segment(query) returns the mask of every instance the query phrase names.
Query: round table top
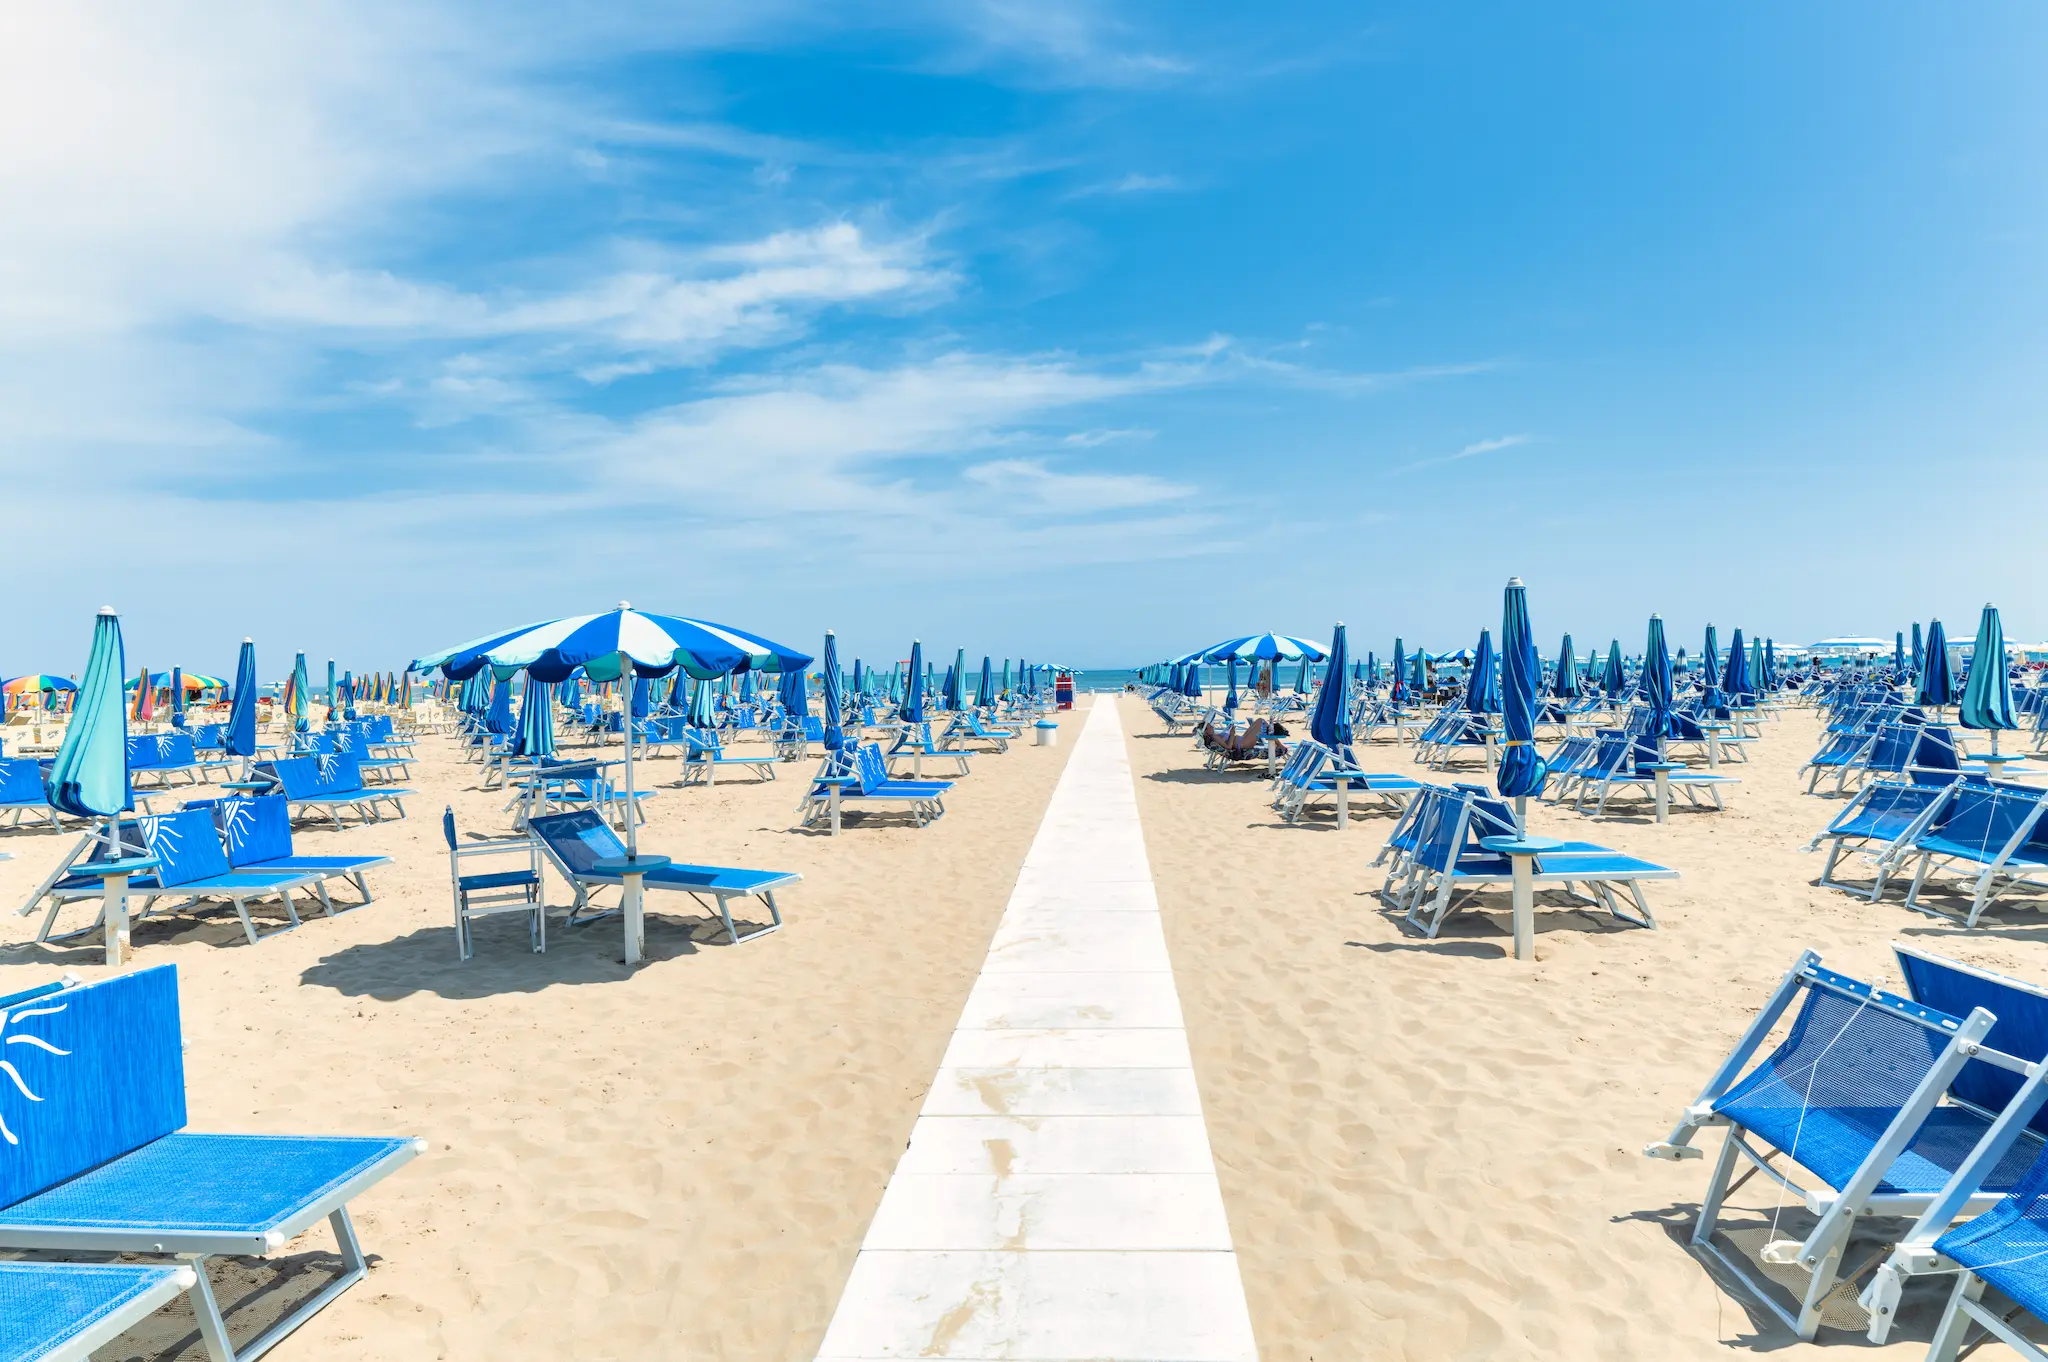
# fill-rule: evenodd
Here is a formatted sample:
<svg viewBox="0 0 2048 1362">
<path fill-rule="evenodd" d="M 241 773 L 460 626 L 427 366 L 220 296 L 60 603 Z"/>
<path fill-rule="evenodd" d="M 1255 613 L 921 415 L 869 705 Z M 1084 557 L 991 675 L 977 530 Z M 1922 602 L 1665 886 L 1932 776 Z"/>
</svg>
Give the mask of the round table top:
<svg viewBox="0 0 2048 1362">
<path fill-rule="evenodd" d="M 641 853 L 637 857 L 631 856 L 605 858 L 595 862 L 592 868 L 599 873 L 611 875 L 638 874 L 661 870 L 672 864 L 672 857 L 653 853 Z"/>
<path fill-rule="evenodd" d="M 101 878 L 138 873 L 157 868 L 160 864 L 160 858 L 145 855 L 128 857 L 115 860 L 79 862 L 72 867 L 73 872 Z"/>
<path fill-rule="evenodd" d="M 1682 770 L 1687 769 L 1685 763 L 1679 762 L 1644 762 L 1637 765 L 1639 770 L 1652 772 Z"/>
<path fill-rule="evenodd" d="M 1565 844 L 1557 839 L 1528 836 L 1519 837 L 1503 835 L 1482 838 L 1480 844 L 1483 849 L 1497 854 L 1520 855 L 1535 855 L 1559 849 Z"/>
</svg>

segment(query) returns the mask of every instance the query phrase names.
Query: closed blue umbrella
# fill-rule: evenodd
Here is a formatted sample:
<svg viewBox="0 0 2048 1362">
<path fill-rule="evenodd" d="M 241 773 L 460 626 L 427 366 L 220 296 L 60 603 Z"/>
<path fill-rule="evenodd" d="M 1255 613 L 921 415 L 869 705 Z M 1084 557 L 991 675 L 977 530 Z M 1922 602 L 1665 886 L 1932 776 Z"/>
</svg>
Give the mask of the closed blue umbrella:
<svg viewBox="0 0 2048 1362">
<path fill-rule="evenodd" d="M 1941 622 L 1937 619 L 1929 623 L 1915 704 L 1941 709 L 1955 699 L 1955 686 L 1949 663 L 1945 631 Z"/>
<path fill-rule="evenodd" d="M 1922 670 L 1924 657 L 1922 632 L 1920 624 L 1916 621 L 1911 626 L 1911 662 L 1913 674 L 1917 677 Z"/>
<path fill-rule="evenodd" d="M 713 683 L 708 679 L 700 679 L 693 681 L 687 717 L 690 726 L 705 729 L 717 727 L 717 715 L 713 700 Z"/>
<path fill-rule="evenodd" d="M 1410 687 L 1415 692 L 1421 692 L 1427 689 L 1427 678 L 1425 654 L 1423 650 L 1417 650 L 1410 660 Z"/>
<path fill-rule="evenodd" d="M 1227 714 L 1233 714 L 1239 705 L 1238 685 L 1237 681 L 1238 671 L 1238 660 L 1234 655 L 1228 658 L 1228 691 L 1222 709 Z"/>
<path fill-rule="evenodd" d="M 1649 622 L 1642 680 L 1644 695 L 1650 710 L 1650 736 L 1656 738 L 1661 760 L 1665 739 L 1671 730 L 1673 693 L 1670 656 L 1666 645 L 1664 625 L 1661 616 L 1653 614 Z"/>
<path fill-rule="evenodd" d="M 993 706 L 996 701 L 996 695 L 991 658 L 985 655 L 980 671 L 976 699 L 977 706 L 985 709 Z"/>
<path fill-rule="evenodd" d="M 171 723 L 174 728 L 183 728 L 185 724 L 185 704 L 184 681 L 181 667 L 173 666 L 171 673 L 171 702 L 172 716 Z"/>
<path fill-rule="evenodd" d="M 1368 685 L 1376 688 L 1379 684 L 1380 676 L 1379 666 L 1375 653 L 1369 650 L 1365 666 L 1364 679 Z"/>
<path fill-rule="evenodd" d="M 1310 688 L 1310 660 L 1304 656 L 1299 663 L 1293 691 L 1298 695 L 1307 695 Z M 1341 679 L 1343 674 L 1341 666 L 1332 666 L 1328 671 L 1328 675 L 1333 675 Z"/>
<path fill-rule="evenodd" d="M 1502 696 L 1494 649 L 1489 630 L 1483 629 L 1468 676 L 1465 701 L 1467 709 L 1474 713 L 1496 714 L 1502 711 Z"/>
<path fill-rule="evenodd" d="M 1893 665 L 1895 673 L 1903 675 L 1906 665 L 1904 636 L 1903 631 L 1895 631 L 1895 641 Z"/>
<path fill-rule="evenodd" d="M 899 710 L 899 716 L 905 723 L 922 723 L 925 719 L 922 679 L 923 675 L 923 660 L 921 641 L 914 640 L 908 671 L 909 678 Z"/>
<path fill-rule="evenodd" d="M 331 712 L 336 708 L 337 684 L 337 673 L 335 660 L 331 658 L 327 660 L 327 686 L 324 698 Z"/>
<path fill-rule="evenodd" d="M 1992 737 L 1992 754 L 1996 756 L 1999 732 L 2016 730 L 2019 726 L 2015 712 L 2001 618 L 1996 607 L 1988 602 L 1984 607 L 1973 649 L 1971 662 L 1959 702 L 1958 721 L 1965 728 L 1990 731 Z"/>
<path fill-rule="evenodd" d="M 310 702 L 309 685 L 305 655 L 301 652 L 296 654 L 291 689 L 293 694 L 291 703 L 288 707 L 295 732 L 302 733 L 308 731 Z"/>
<path fill-rule="evenodd" d="M 355 685 L 351 672 L 345 672 L 341 685 L 341 693 L 344 719 L 352 720 L 357 717 L 355 710 Z"/>
<path fill-rule="evenodd" d="M 837 659 L 836 637 L 829 629 L 826 634 L 822 653 L 824 741 L 827 752 L 838 752 L 846 744 L 843 728 L 845 705 Z M 856 658 L 856 673 L 859 664 Z"/>
<path fill-rule="evenodd" d="M 241 646 L 229 719 L 224 731 L 225 750 L 231 755 L 247 758 L 254 756 L 256 745 L 256 697 L 257 688 L 254 640 L 245 638 Z"/>
<path fill-rule="evenodd" d="M 1534 725 L 1541 670 L 1528 612 L 1525 586 L 1519 577 L 1510 578 L 1504 593 L 1501 668 L 1504 677 L 1501 692 L 1504 744 L 1495 783 L 1500 794 L 1516 799 L 1517 823 L 1524 823 L 1523 799 L 1542 795 L 1548 770 L 1535 745 Z M 1482 636 L 1481 652 L 1486 651 L 1486 639 Z"/>
<path fill-rule="evenodd" d="M 1722 661 L 1719 649 L 1716 626 L 1710 623 L 1705 628 L 1705 644 L 1706 652 L 1704 660 L 1705 673 L 1710 687 L 1714 685 L 1721 669 Z"/>
<path fill-rule="evenodd" d="M 1392 684 L 1390 691 L 1390 702 L 1396 706 L 1406 703 L 1410 696 L 1404 665 L 1404 641 L 1397 636 L 1392 656 L 1391 671 Z"/>
<path fill-rule="evenodd" d="M 778 681 L 777 698 L 783 709 L 799 721 L 808 713 L 808 693 L 807 674 L 805 668 L 795 668 L 781 673 Z"/>
<path fill-rule="evenodd" d="M 1738 628 L 1734 633 L 1721 685 L 1730 703 L 1737 703 L 1753 695 L 1754 689 L 1746 652 L 1744 648 L 1742 631 Z"/>
<path fill-rule="evenodd" d="M 1766 690 L 1777 691 L 1779 684 L 1774 645 L 1774 640 L 1767 638 L 1764 645 L 1762 673 L 1763 677 L 1762 684 Z"/>
<path fill-rule="evenodd" d="M 1618 698 L 1626 688 L 1626 679 L 1621 651 L 1617 640 L 1611 640 L 1602 680 L 1602 688 L 1610 698 Z"/>
<path fill-rule="evenodd" d="M 1557 698 L 1566 699 L 1575 697 L 1577 692 L 1577 669 L 1572 636 L 1568 633 L 1563 635 L 1556 671 L 1552 679 L 1551 694 Z"/>
<path fill-rule="evenodd" d="M 553 714 L 554 683 L 535 681 L 529 677 L 521 698 L 513 748 L 514 756 L 534 758 L 554 755 L 555 749 Z"/>
<path fill-rule="evenodd" d="M 516 726 L 512 705 L 511 684 L 509 678 L 498 678 L 494 681 L 489 706 L 484 717 L 484 729 L 495 734 L 512 734 Z"/>
<path fill-rule="evenodd" d="M 946 697 L 949 708 L 956 712 L 966 708 L 965 693 L 967 678 L 964 648 L 957 650 L 953 666 L 949 670 L 949 683 L 946 689 Z"/>
<path fill-rule="evenodd" d="M 1345 625 L 1339 621 L 1333 629 L 1328 656 L 1329 665 L 1324 684 L 1311 713 L 1309 726 L 1311 737 L 1343 759 L 1353 740 L 1349 702 L 1343 678 L 1348 655 L 1348 644 Z"/>
<path fill-rule="evenodd" d="M 689 678 L 686 668 L 677 667 L 674 671 L 668 693 L 664 702 L 667 708 L 680 711 L 686 707 L 688 699 L 687 682 Z"/>
<path fill-rule="evenodd" d="M 127 760 L 127 713 L 124 701 L 125 649 L 117 616 L 109 606 L 98 614 L 88 664 L 74 699 L 72 716 L 56 758 L 45 778 L 47 803 L 60 812 L 87 818 L 112 818 L 132 808 L 133 794 Z"/>
<path fill-rule="evenodd" d="M 630 714 L 633 719 L 642 719 L 649 717 L 652 710 L 652 684 L 649 678 L 635 675 L 630 696 Z"/>
</svg>

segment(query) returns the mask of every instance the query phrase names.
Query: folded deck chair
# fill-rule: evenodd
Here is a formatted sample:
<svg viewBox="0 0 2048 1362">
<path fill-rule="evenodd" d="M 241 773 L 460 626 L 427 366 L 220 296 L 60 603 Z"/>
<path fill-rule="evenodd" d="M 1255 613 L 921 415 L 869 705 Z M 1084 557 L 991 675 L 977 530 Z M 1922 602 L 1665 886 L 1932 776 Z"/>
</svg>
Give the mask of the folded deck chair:
<svg viewBox="0 0 2048 1362">
<path fill-rule="evenodd" d="M 176 970 L 167 964 L 75 987 L 53 984 L 0 999 L 6 1036 L 13 1081 L 0 1085 L 0 1123 L 9 1155 L 0 1159 L 0 1248 L 48 1253 L 126 1254 L 185 1259 L 194 1275 L 185 1289 L 211 1362 L 235 1362 L 261 1355 L 367 1275 L 348 1209 L 350 1201 L 424 1151 L 424 1140 L 188 1133 Z M 325 1218 L 337 1241 L 343 1269 L 338 1277 L 236 1351 L 205 1270 L 211 1256 L 268 1257 Z"/>
<path fill-rule="evenodd" d="M 0 1358 L 8 1362 L 89 1362 L 90 1355 L 179 1295 L 191 1290 L 197 1275 L 190 1266 L 109 1265 L 36 1261 L 0 1261 Z"/>
<path fill-rule="evenodd" d="M 801 874 L 715 866 L 673 864 L 642 876 L 645 889 L 683 892 L 715 912 L 735 946 L 778 929 L 782 924 L 774 891 L 800 880 Z M 591 811 L 584 810 L 535 817 L 527 825 L 546 856 L 569 883 L 576 896 L 570 919 L 573 923 L 584 916 L 596 889 L 623 886 L 623 877 L 595 870 L 596 862 L 626 855 L 626 848 L 607 823 Z M 741 935 L 730 914 L 732 899 L 758 899 L 768 910 L 771 922 Z"/>
<path fill-rule="evenodd" d="M 226 847 L 229 863 L 235 874 L 289 873 L 317 875 L 323 907 L 330 917 L 335 909 L 324 882 L 341 879 L 354 886 L 359 900 L 349 908 L 365 906 L 374 900 L 366 880 L 367 871 L 391 864 L 391 857 L 379 856 L 302 855 L 294 851 L 287 798 L 281 794 L 256 797 L 234 797 L 211 801 L 189 801 L 186 808 L 204 808 L 210 813 Z"/>
<path fill-rule="evenodd" d="M 11 816 L 11 826 L 19 827 L 23 815 L 36 817 L 55 827 L 59 826 L 58 812 L 48 804 L 43 770 L 39 762 L 32 758 L 0 758 L 0 816 Z"/>
<path fill-rule="evenodd" d="M 531 836 L 463 842 L 458 837 L 451 807 L 444 807 L 442 826 L 450 857 L 450 872 L 459 960 L 467 961 L 474 955 L 472 920 L 511 911 L 528 914 L 530 949 L 537 954 L 546 952 L 546 923 L 539 843 Z M 465 873 L 464 862 L 487 858 L 500 863 L 502 868 Z"/>
<path fill-rule="evenodd" d="M 1702 1158 L 1691 1142 L 1700 1129 L 1719 1126 L 1728 1132 L 1706 1188 L 1691 1243 L 1717 1257 L 1762 1303 L 1806 1340 L 1814 1338 L 1825 1299 L 1843 1276 L 1843 1254 L 1857 1221 L 1877 1216 L 1918 1217 L 1930 1207 L 1994 1120 L 1952 1088 L 1973 1062 L 2025 1077 L 2030 1062 L 1986 1041 L 1997 1016 L 1980 1004 L 1962 1018 L 1824 968 L 1817 951 L 1803 953 L 1665 1141 L 1644 1148 L 1649 1158 Z M 1782 1185 L 1784 1204 L 1803 1204 L 1820 1217 L 1804 1241 L 1765 1249 L 1812 1274 L 1798 1314 L 1787 1312 L 1711 1239 L 1739 1158 Z M 1970 1208 L 1986 1209 L 2021 1179 L 2041 1145 L 2038 1137 L 2022 1141 L 1986 1177 Z M 1758 1054 L 1795 1002 L 1801 1004 L 1781 1042 L 1759 1060 Z M 1802 1185 L 1788 1165 L 1795 1163 L 1819 1185 Z"/>
<path fill-rule="evenodd" d="M 1950 916 L 1919 901 L 1930 872 L 1938 869 L 1956 875 L 1973 895 L 1963 925 L 1973 928 L 1986 907 L 2001 894 L 2018 885 L 2044 886 L 2040 878 L 2048 872 L 2048 825 L 2042 818 L 2048 810 L 2048 791 L 2006 782 L 1990 782 L 1969 778 L 1947 787 L 1951 795 L 1915 832 L 1900 861 L 1917 861 L 1905 905 L 1938 916 Z"/>
<path fill-rule="evenodd" d="M 351 811 L 362 822 L 379 820 L 387 805 L 399 819 L 405 817 L 402 799 L 413 791 L 390 785 L 365 786 L 357 758 L 348 752 L 330 755 L 294 757 L 260 764 L 256 770 L 278 782 L 295 818 L 310 812 L 331 818 L 337 830 L 343 826 L 342 814 Z"/>
<path fill-rule="evenodd" d="M 945 813 L 943 799 L 954 783 L 941 780 L 922 781 L 893 779 L 886 774 L 880 746 L 868 742 L 827 755 L 799 806 L 800 826 L 809 826 L 829 818 L 835 805 L 842 812 L 885 810 L 907 812 L 920 828 Z"/>
<path fill-rule="evenodd" d="M 1880 897 L 1888 878 L 1904 859 L 1913 839 L 1950 797 L 1950 787 L 1877 780 L 1862 787 L 1849 804 L 1802 850 L 1811 852 L 1827 842 L 1828 854 L 1817 884 L 1862 894 L 1863 888 L 1834 879 L 1836 868 L 1845 852 L 1865 857 L 1874 863 L 1874 880 L 1867 894 L 1873 903 Z"/>
</svg>

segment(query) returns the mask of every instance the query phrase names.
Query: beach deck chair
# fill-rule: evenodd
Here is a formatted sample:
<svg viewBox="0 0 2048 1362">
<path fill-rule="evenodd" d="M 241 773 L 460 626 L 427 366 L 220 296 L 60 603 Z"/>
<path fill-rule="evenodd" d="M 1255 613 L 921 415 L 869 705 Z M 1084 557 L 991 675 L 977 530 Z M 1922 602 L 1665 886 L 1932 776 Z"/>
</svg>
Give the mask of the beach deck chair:
<svg viewBox="0 0 2048 1362">
<path fill-rule="evenodd" d="M 411 794 L 410 790 L 390 785 L 365 786 L 357 758 L 349 752 L 330 755 L 292 757 L 258 764 L 257 772 L 278 782 L 295 818 L 310 813 L 330 818 L 337 829 L 343 827 L 342 814 L 351 811 L 361 822 L 378 821 L 387 805 L 399 819 L 405 817 L 402 799 Z"/>
<path fill-rule="evenodd" d="M 352 724 L 322 733 L 298 735 L 293 747 L 293 756 L 329 756 L 346 754 L 354 757 L 365 781 L 389 783 L 410 778 L 411 758 L 402 756 L 375 756 L 370 754 L 369 744 L 358 730 L 364 725 Z"/>
<path fill-rule="evenodd" d="M 1645 1147 L 1645 1155 L 1666 1160 L 1704 1157 L 1691 1141 L 1702 1128 L 1721 1127 L 1727 1132 L 1706 1189 L 1691 1243 L 1715 1256 L 1764 1305 L 1806 1340 L 1815 1337 L 1825 1299 L 1839 1281 L 1861 1275 L 1858 1269 L 1843 1272 L 1844 1251 L 1856 1222 L 1877 1216 L 1918 1217 L 1934 1202 L 1995 1119 L 1956 1088 L 1967 1067 L 1981 1065 L 2024 1079 L 2030 1062 L 1986 1040 L 1997 1016 L 1979 1003 L 1962 1018 L 1827 969 L 1811 949 L 1801 954 L 1733 1049 L 1664 1141 Z M 1819 1217 L 1803 1242 L 1768 1246 L 1770 1261 L 1792 1261 L 1812 1275 L 1797 1315 L 1787 1311 L 1711 1238 L 1739 1160 L 1746 1162 Z M 2037 1136 L 2016 1147 L 1987 1176 L 1971 1207 L 1984 1210 L 2018 1183 L 2041 1146 Z M 1759 1060 L 1758 1053 L 1796 1002 L 1800 1006 L 1781 1042 Z M 1819 1185 L 1795 1181 L 1793 1163 Z"/>
<path fill-rule="evenodd" d="M 424 1151 L 424 1140 L 188 1133 L 176 968 L 167 964 L 81 985 L 49 985 L 0 1000 L 7 1037 L 32 1042 L 8 1047 L 16 1081 L 0 1085 L 0 1123 L 8 1132 L 9 1157 L 0 1158 L 0 1248 L 50 1253 L 129 1254 L 184 1259 L 194 1272 L 186 1291 L 211 1362 L 243 1362 L 261 1355 L 365 1277 L 368 1268 L 349 1217 L 349 1202 Z M 213 1256 L 268 1257 L 324 1218 L 337 1240 L 343 1270 L 334 1280 L 237 1350 L 232 1346 L 205 1264 Z"/>
<path fill-rule="evenodd" d="M 1016 730 L 990 726 L 979 711 L 969 708 L 958 713 L 942 736 L 947 744 L 975 742 L 986 744 L 988 749 L 998 754 L 1007 753 L 1010 742 L 1020 736 Z"/>
<path fill-rule="evenodd" d="M 165 786 L 181 783 L 193 785 L 201 783 L 210 771 L 228 766 L 225 760 L 202 762 L 197 754 L 192 734 L 173 731 L 154 735 L 127 737 L 127 757 L 131 780 L 134 784 Z"/>
<path fill-rule="evenodd" d="M 1827 857 L 1817 884 L 1862 894 L 1862 887 L 1835 880 L 1834 873 L 1844 853 L 1867 857 L 1874 863 L 1874 880 L 1867 895 L 1875 903 L 1918 832 L 1933 819 L 1950 796 L 1949 786 L 1877 781 L 1862 786 L 1850 803 L 1802 850 L 1810 852 L 1827 843 Z"/>
<path fill-rule="evenodd" d="M 1433 940 L 1455 908 L 1470 904 L 1479 891 L 1513 884 L 1513 867 L 1509 857 L 1486 851 L 1480 844 L 1483 837 L 1515 835 L 1516 825 L 1508 805 L 1490 796 L 1463 792 L 1439 792 L 1416 835 L 1411 856 L 1414 871 L 1407 882 L 1405 924 Z M 1656 925 L 1640 886 L 1647 881 L 1678 879 L 1677 871 L 1591 843 L 1570 841 L 1534 859 L 1533 876 L 1537 890 L 1561 890 L 1632 925 L 1654 929 Z M 1633 911 L 1622 903 L 1621 892 L 1632 901 Z"/>
<path fill-rule="evenodd" d="M 1597 736 L 1596 752 L 1583 768 L 1576 783 L 1575 809 L 1582 811 L 1588 798 L 1596 798 L 1595 816 L 1605 815 L 1608 802 L 1615 794 L 1626 791 L 1646 799 L 1654 798 L 1655 775 L 1638 770 L 1638 762 L 1655 757 L 1655 747 L 1647 740 L 1619 730 L 1602 730 Z M 1706 808 L 1702 794 L 1716 811 L 1724 808 L 1722 789 L 1740 783 L 1736 777 L 1689 769 L 1667 772 L 1668 787 L 1694 808 Z"/>
<path fill-rule="evenodd" d="M 945 746 L 934 735 L 931 721 L 905 725 L 885 755 L 892 776 L 902 774 L 896 769 L 899 762 L 911 762 L 913 767 L 912 780 L 923 780 L 921 765 L 925 759 L 952 761 L 956 764 L 954 774 L 963 776 L 970 773 L 970 760 L 975 753 L 963 747 Z"/>
<path fill-rule="evenodd" d="M 727 753 L 717 734 L 713 731 L 697 728 L 684 728 L 680 730 L 685 745 L 683 782 L 687 783 L 694 779 L 700 779 L 707 785 L 715 784 L 716 774 L 723 769 L 751 772 L 757 779 L 776 780 L 775 756 L 738 756 Z"/>
<path fill-rule="evenodd" d="M 1813 793 L 1820 778 L 1828 773 L 1834 775 L 1838 782 L 1862 760 L 1876 738 L 1875 729 L 1858 728 L 1845 731 L 1829 731 L 1822 746 L 1796 774 L 1808 776 L 1807 793 Z"/>
<path fill-rule="evenodd" d="M 280 794 L 255 797 L 233 797 L 212 801 L 188 801 L 186 808 L 203 808 L 211 815 L 227 851 L 228 862 L 235 874 L 287 873 L 317 875 L 323 908 L 330 917 L 336 911 L 326 882 L 340 879 L 354 886 L 359 901 L 344 907 L 351 909 L 368 905 L 374 900 L 366 878 L 368 871 L 389 865 L 392 858 L 380 855 L 356 856 L 300 854 L 294 850 L 287 798 Z"/>
<path fill-rule="evenodd" d="M 33 1261 L 0 1261 L 0 1360 L 7 1362 L 89 1362 L 90 1355 L 195 1285 L 197 1273 L 189 1266 L 120 1265 Z"/>
<path fill-rule="evenodd" d="M 737 945 L 779 929 L 782 924 L 775 891 L 802 880 L 798 873 L 700 865 L 673 864 L 642 876 L 645 889 L 680 892 L 712 910 L 724 926 L 731 944 Z M 626 855 L 626 846 L 596 813 L 584 810 L 534 817 L 527 826 L 547 858 L 569 883 L 576 897 L 569 921 L 585 920 L 595 892 L 606 887 L 623 887 L 623 877 L 595 870 L 597 862 Z M 770 915 L 770 923 L 741 934 L 730 913 L 734 899 L 757 899 Z"/>
<path fill-rule="evenodd" d="M 881 810 L 907 812 L 919 828 L 944 814 L 943 797 L 952 787 L 953 781 L 919 781 L 892 779 L 887 774 L 879 745 L 870 743 L 847 747 L 825 758 L 799 806 L 799 827 L 829 820 L 837 828 L 836 813 Z"/>
<path fill-rule="evenodd" d="M 2038 878 L 2048 871 L 2048 825 L 2043 824 L 2043 813 L 2048 811 L 2048 791 L 2002 782 L 1981 782 L 1973 778 L 1956 782 L 1934 816 L 1917 828 L 1900 861 L 1914 861 L 1913 879 L 1905 900 L 1906 906 L 1941 917 L 1953 917 L 1919 902 L 1929 874 L 1939 869 L 1953 874 L 1970 887 L 1972 898 L 1963 925 L 1974 928 L 1986 907 L 2001 894 L 2017 886 L 2045 887 Z"/>
<path fill-rule="evenodd" d="M 545 909 L 539 843 L 531 836 L 463 842 L 458 838 L 452 807 L 445 807 L 441 826 L 448 846 L 458 960 L 467 961 L 474 955 L 472 924 L 475 919 L 508 912 L 528 913 L 530 948 L 535 953 L 546 952 Z M 503 863 L 504 868 L 466 873 L 464 862 L 487 859 Z"/>
<path fill-rule="evenodd" d="M 35 758 L 0 758 L 0 817 L 11 817 L 10 826 L 19 827 L 24 816 L 36 817 L 54 828 L 60 826 L 58 812 L 48 804 L 43 769 Z"/>
</svg>

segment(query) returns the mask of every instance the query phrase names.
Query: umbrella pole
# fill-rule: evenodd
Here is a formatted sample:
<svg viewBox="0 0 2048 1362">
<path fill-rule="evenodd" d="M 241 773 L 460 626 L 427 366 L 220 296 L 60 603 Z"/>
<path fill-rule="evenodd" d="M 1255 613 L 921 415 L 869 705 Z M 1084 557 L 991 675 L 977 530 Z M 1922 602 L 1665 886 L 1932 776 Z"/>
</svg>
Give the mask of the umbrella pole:
<svg viewBox="0 0 2048 1362">
<path fill-rule="evenodd" d="M 1519 795 L 1514 798 L 1514 809 L 1516 821 L 1516 831 L 1518 837 L 1527 838 L 1526 813 L 1527 797 Z"/>
<path fill-rule="evenodd" d="M 627 853 L 629 857 L 637 857 L 637 823 L 634 788 L 633 738 L 632 691 L 633 676 L 630 658 L 623 660 L 621 676 L 622 693 L 625 699 L 623 728 L 625 753 L 624 762 L 625 807 L 624 814 L 627 825 Z"/>
</svg>

